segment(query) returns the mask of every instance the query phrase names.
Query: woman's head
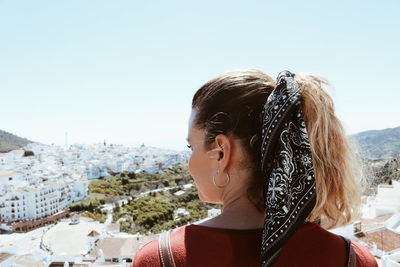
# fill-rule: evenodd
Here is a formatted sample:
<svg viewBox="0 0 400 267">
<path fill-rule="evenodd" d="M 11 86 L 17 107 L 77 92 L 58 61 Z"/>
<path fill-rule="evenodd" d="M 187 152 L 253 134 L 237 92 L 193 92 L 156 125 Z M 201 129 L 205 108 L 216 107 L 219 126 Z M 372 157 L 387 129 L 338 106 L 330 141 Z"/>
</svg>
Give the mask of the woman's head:
<svg viewBox="0 0 400 267">
<path fill-rule="evenodd" d="M 197 141 L 189 165 L 189 169 L 199 189 L 199 195 L 204 201 L 217 202 L 222 189 L 217 188 L 213 185 L 212 178 L 218 168 L 222 170 L 219 174 L 220 184 L 224 184 L 226 174 L 234 174 L 228 186 L 236 187 L 246 191 L 248 197 L 260 211 L 263 210 L 263 178 L 261 174 L 261 145 L 262 119 L 260 115 L 267 98 L 275 87 L 275 80 L 263 72 L 255 70 L 243 70 L 224 73 L 208 82 L 199 89 L 193 97 L 192 106 L 192 112 L 189 127 L 189 136 L 193 135 Z M 302 107 L 310 142 L 316 176 L 317 196 L 316 205 L 307 220 L 314 221 L 322 216 L 326 220 L 328 228 L 346 223 L 352 220 L 359 204 L 358 179 L 358 169 L 354 166 L 354 160 L 341 125 L 334 113 L 334 108 L 332 100 L 322 87 L 328 83 L 324 80 L 314 75 L 294 75 L 303 96 L 303 102 Z"/>
<path fill-rule="evenodd" d="M 209 202 L 218 203 L 218 198 L 224 189 L 217 188 L 212 182 L 212 177 L 219 168 L 221 174 L 216 176 L 217 184 L 223 185 L 228 179 L 227 175 L 232 176 L 228 190 L 238 185 L 243 190 L 244 186 L 248 188 L 250 198 L 262 211 L 262 192 L 261 179 L 249 179 L 260 176 L 260 170 L 259 166 L 260 156 L 261 123 L 255 120 L 259 115 L 265 100 L 274 88 L 275 82 L 273 78 L 257 70 L 227 72 L 211 80 L 201 87 L 193 97 L 191 118 L 189 128 L 189 135 L 193 135 L 201 138 L 201 145 L 191 143 L 193 150 L 192 158 L 189 164 L 189 169 L 197 184 L 200 198 Z M 205 161 L 198 165 L 196 163 L 200 153 Z M 196 173 L 196 166 L 203 171 L 203 175 Z M 223 151 L 207 152 L 222 147 Z M 235 175 L 240 175 L 240 180 L 236 179 Z M 221 157 L 220 161 L 215 160 L 215 157 Z M 205 185 L 201 186 L 203 180 Z M 198 151 L 200 146 L 202 151 Z"/>
</svg>

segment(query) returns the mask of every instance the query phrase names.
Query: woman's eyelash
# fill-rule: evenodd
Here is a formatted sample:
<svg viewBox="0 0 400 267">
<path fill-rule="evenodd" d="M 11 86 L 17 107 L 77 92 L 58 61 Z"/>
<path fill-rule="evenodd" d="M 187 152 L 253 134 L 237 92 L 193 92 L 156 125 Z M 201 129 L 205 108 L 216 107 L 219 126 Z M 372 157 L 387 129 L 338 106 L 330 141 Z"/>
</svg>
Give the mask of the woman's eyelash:
<svg viewBox="0 0 400 267">
<path fill-rule="evenodd" d="M 190 149 L 192 149 L 192 146 L 188 145 L 186 146 Z"/>
</svg>

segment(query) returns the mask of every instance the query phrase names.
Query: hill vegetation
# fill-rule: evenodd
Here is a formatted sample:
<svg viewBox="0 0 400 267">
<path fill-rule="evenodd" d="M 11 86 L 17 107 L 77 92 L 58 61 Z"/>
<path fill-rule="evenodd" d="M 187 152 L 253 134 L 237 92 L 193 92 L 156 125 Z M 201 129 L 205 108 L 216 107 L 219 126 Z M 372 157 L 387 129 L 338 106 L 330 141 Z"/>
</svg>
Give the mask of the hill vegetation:
<svg viewBox="0 0 400 267">
<path fill-rule="evenodd" d="M 181 226 L 200 220 L 207 217 L 207 210 L 214 208 L 220 208 L 220 206 L 207 203 L 200 201 L 197 194 L 197 190 L 195 187 L 191 187 L 183 194 L 177 196 L 173 194 L 179 189 L 168 191 L 155 192 L 148 196 L 131 201 L 121 207 L 115 207 L 113 215 L 113 222 L 120 221 L 121 231 L 133 233 L 139 232 L 144 234 L 149 232 L 158 233 L 164 230 L 172 229 Z M 178 216 L 177 211 L 181 208 L 185 209 L 189 214 L 185 216 Z"/>
<path fill-rule="evenodd" d="M 177 165 L 169 169 L 165 169 L 163 174 L 133 173 L 119 173 L 112 176 L 108 176 L 101 179 L 91 180 L 89 186 L 89 195 L 83 200 L 71 204 L 67 208 L 72 212 L 76 212 L 80 213 L 84 216 L 103 222 L 106 220 L 106 214 L 100 210 L 104 204 L 114 204 L 113 215 L 113 222 L 119 222 L 121 231 L 132 233 L 157 233 L 163 230 L 170 229 L 206 218 L 208 209 L 215 208 L 220 208 L 220 206 L 206 203 L 199 200 L 196 187 L 194 186 L 185 189 L 183 185 L 194 183 L 188 172 L 186 165 Z M 190 214 L 185 216 L 180 216 L 176 213 L 180 207 L 186 210 Z M 131 198 L 128 203 L 120 206 L 117 204 L 118 200 Z M 180 190 L 180 194 L 174 194 Z M 147 195 L 140 194 L 147 193 Z"/>
<path fill-rule="evenodd" d="M 364 164 L 364 184 L 363 193 L 366 195 L 375 195 L 377 191 L 377 186 L 380 184 L 391 184 L 392 180 L 400 181 L 400 157 L 387 160 L 365 160 Z"/>
<path fill-rule="evenodd" d="M 14 150 L 19 149 L 30 143 L 32 143 L 33 142 L 25 138 L 22 138 L 8 132 L 0 130 L 0 153 L 5 153 Z"/>
<path fill-rule="evenodd" d="M 113 176 L 108 176 L 101 179 L 95 179 L 90 181 L 89 189 L 89 193 L 96 193 L 110 196 L 114 196 L 113 199 L 120 199 L 137 195 L 140 193 L 161 188 L 178 186 L 193 182 L 191 177 L 187 170 L 187 166 L 179 164 L 163 171 L 163 174 L 158 173 L 152 174 L 144 172 L 136 173 L 132 173 L 124 172 L 116 174 Z"/>
</svg>

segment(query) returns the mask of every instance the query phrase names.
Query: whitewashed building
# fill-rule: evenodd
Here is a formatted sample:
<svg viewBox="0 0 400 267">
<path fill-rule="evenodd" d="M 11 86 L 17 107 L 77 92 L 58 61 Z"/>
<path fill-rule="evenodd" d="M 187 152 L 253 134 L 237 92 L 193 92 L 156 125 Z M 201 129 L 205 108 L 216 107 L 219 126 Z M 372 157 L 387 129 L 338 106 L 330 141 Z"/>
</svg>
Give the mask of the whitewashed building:
<svg viewBox="0 0 400 267">
<path fill-rule="evenodd" d="M 55 214 L 63 210 L 65 206 L 71 203 L 82 199 L 86 197 L 88 193 L 88 183 L 86 179 L 76 180 L 70 179 L 66 179 L 62 182 L 58 181 L 54 181 L 43 183 L 40 185 L 21 187 L 14 190 L 9 190 L 7 193 L 0 195 L 0 222 L 9 222 L 32 219 L 38 219 Z"/>
<path fill-rule="evenodd" d="M 371 218 L 380 216 L 388 214 L 392 214 L 400 212 L 400 182 L 392 180 L 392 185 L 388 185 L 384 184 L 378 185 L 377 192 L 375 199 L 369 199 L 366 207 L 364 212 Z"/>
<path fill-rule="evenodd" d="M 400 251 L 399 253 L 395 253 L 390 255 L 386 255 L 382 257 L 383 267 L 400 267 Z"/>
</svg>

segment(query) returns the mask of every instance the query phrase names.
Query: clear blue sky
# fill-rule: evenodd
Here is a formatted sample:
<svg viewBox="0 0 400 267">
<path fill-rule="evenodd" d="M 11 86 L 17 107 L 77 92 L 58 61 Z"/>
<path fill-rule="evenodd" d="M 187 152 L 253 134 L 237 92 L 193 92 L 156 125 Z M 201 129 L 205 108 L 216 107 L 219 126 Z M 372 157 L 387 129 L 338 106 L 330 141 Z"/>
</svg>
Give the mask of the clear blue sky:
<svg viewBox="0 0 400 267">
<path fill-rule="evenodd" d="M 326 77 L 336 87 L 332 93 L 337 107 L 337 112 L 349 134 L 370 129 L 378 129 L 400 126 L 400 51 L 400 1 L 191 1 L 140 1 L 64 0 L 34 1 L 0 0 L 0 129 L 46 144 L 64 144 L 65 131 L 69 136 L 69 143 L 95 143 L 104 141 L 132 145 L 144 144 L 184 150 L 192 95 L 202 84 L 222 72 L 235 69 L 256 68 L 275 76 L 284 68 L 296 72 L 311 72 Z"/>
</svg>

